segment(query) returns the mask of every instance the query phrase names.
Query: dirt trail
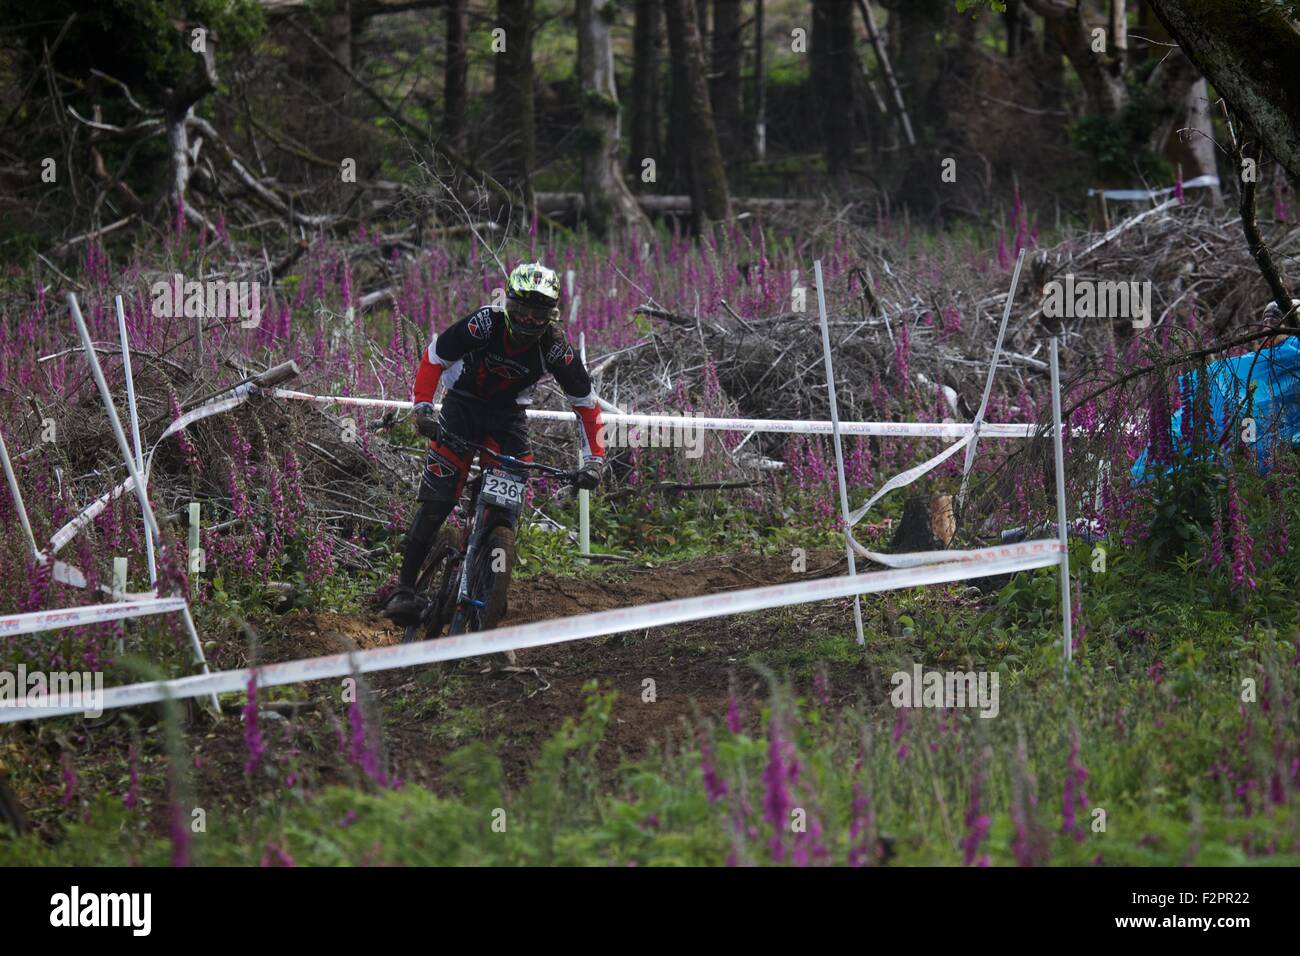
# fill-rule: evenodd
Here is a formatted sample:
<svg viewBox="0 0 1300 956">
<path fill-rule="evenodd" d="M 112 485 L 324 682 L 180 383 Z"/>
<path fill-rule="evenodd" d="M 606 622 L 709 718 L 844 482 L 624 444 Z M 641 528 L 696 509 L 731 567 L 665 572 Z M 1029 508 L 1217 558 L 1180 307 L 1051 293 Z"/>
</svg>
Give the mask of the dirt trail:
<svg viewBox="0 0 1300 956">
<path fill-rule="evenodd" d="M 602 769 L 612 771 L 622 756 L 635 757 L 680 732 L 681 721 L 698 713 L 722 716 L 734 681 L 743 697 L 761 698 L 764 688 L 744 663 L 751 654 L 771 649 L 784 639 L 761 613 L 740 618 L 717 618 L 679 626 L 590 639 L 519 651 L 518 664 L 537 673 L 479 673 L 485 662 L 477 660 L 442 665 L 442 673 L 464 678 L 440 684 L 438 713 L 423 717 L 404 709 L 385 718 L 385 733 L 389 754 L 404 779 L 436 784 L 441 756 L 477 738 L 499 739 L 508 777 L 519 780 L 542 744 L 567 717 L 582 713 L 584 684 L 593 679 L 618 694 L 601 758 Z M 542 574 L 513 582 L 506 624 L 513 624 L 832 575 L 844 572 L 844 555 L 830 550 L 809 553 L 806 572 L 794 572 L 787 556 L 729 555 L 682 562 L 612 568 L 595 578 Z M 278 659 L 338 652 L 340 634 L 361 648 L 388 645 L 398 640 L 398 630 L 377 614 L 360 616 L 318 613 L 302 615 L 292 626 L 292 641 L 266 650 Z M 376 674 L 370 679 L 385 707 L 428 691 L 429 674 L 416 670 Z M 806 607 L 808 628 L 845 626 L 845 601 Z M 644 701 L 647 679 L 654 681 L 654 703 Z M 756 699 L 748 713 L 757 714 Z"/>
<path fill-rule="evenodd" d="M 525 623 L 617 608 L 830 576 L 844 573 L 845 556 L 832 551 L 814 551 L 807 555 L 807 571 L 792 572 L 790 559 L 783 556 L 736 555 L 702 558 L 684 562 L 646 563 L 608 569 L 598 578 L 545 574 L 516 579 L 511 585 L 508 612 L 501 625 Z M 282 645 L 267 659 L 286 660 L 308 655 L 337 653 L 340 649 L 339 636 L 362 648 L 385 646 L 399 641 L 398 629 L 377 613 L 358 616 L 327 612 L 304 614 L 296 619 L 292 628 L 296 646 Z M 522 656 L 553 657 L 563 646 L 520 652 Z"/>
<path fill-rule="evenodd" d="M 443 790 L 443 757 L 477 739 L 490 743 L 501 757 L 508 787 L 521 786 L 542 745 L 569 718 L 582 715 L 585 685 L 593 679 L 617 696 L 597 762 L 601 777 L 612 782 L 621 763 L 683 737 L 683 721 L 704 715 L 722 720 L 734 690 L 745 725 L 755 728 L 767 687 L 747 663 L 754 654 L 771 661 L 811 659 L 803 635 L 847 632 L 852 627 L 849 601 L 831 601 L 799 607 L 795 634 L 788 612 L 762 612 L 570 642 L 518 652 L 523 674 L 484 670 L 485 661 L 477 659 L 368 675 L 383 714 L 382 742 L 391 772 L 403 780 Z M 518 623 L 844 573 L 843 553 L 810 552 L 805 573 L 793 572 L 786 556 L 727 555 L 659 565 L 620 566 L 586 578 L 543 574 L 514 582 L 506 623 Z M 280 763 L 281 786 L 290 770 L 307 790 L 356 778 L 348 764 L 347 723 L 337 684 L 314 682 L 276 697 L 275 713 L 263 719 L 269 759 Z M 258 804 L 269 784 L 245 773 L 248 750 L 240 715 L 230 712 L 219 723 L 194 722 L 186 730 L 196 795 L 241 813 Z M 368 649 L 397 642 L 398 630 L 378 615 L 296 611 L 264 623 L 261 660 L 268 662 L 337 653 L 348 645 Z M 110 721 L 76 754 L 76 769 L 88 789 L 119 790 L 132 737 L 126 723 Z M 34 736 L 23 740 L 21 761 L 42 771 L 25 779 L 19 798 L 25 806 L 46 808 L 37 826 L 53 833 L 63 784 L 55 748 Z M 868 684 L 860 663 L 840 660 L 828 669 L 834 699 L 849 700 Z M 143 786 L 152 807 L 166 807 L 158 772 Z M 135 718 L 152 725 L 158 715 L 142 709 Z M 156 826 L 165 833 L 166 821 L 158 808 Z M 653 700 L 648 700 L 647 681 L 653 681 Z"/>
</svg>

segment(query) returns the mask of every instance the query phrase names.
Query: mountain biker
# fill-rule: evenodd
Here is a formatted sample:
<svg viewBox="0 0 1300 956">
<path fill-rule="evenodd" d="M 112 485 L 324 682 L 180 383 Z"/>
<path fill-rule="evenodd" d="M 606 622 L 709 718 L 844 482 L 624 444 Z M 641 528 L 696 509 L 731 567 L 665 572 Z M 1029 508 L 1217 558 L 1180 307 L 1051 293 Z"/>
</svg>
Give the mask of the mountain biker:
<svg viewBox="0 0 1300 956">
<path fill-rule="evenodd" d="M 442 525 L 460 497 L 475 452 L 459 442 L 462 438 L 524 460 L 531 460 L 525 407 L 531 404 L 539 378 L 549 372 L 558 383 L 579 419 L 584 461 L 575 482 L 579 488 L 592 489 L 599 485 L 604 463 L 601 416 L 589 374 L 558 325 L 560 293 L 557 273 L 539 262 L 519 264 L 508 277 L 504 308 L 486 306 L 459 320 L 432 342 L 421 360 L 413 388 L 413 416 L 418 433 L 431 439 L 418 494 L 419 505 L 407 534 L 398 584 L 383 614 L 401 626 L 416 623 L 423 605 L 413 591 L 422 565 Z M 435 418 L 432 400 L 441 379 L 447 385 L 440 413 Z"/>
</svg>

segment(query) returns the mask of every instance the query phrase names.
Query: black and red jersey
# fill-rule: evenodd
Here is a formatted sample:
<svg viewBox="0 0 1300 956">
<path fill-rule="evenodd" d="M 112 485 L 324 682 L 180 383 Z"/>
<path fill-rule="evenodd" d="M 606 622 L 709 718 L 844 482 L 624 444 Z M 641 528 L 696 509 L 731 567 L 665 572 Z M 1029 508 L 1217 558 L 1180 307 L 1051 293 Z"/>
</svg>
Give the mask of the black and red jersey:
<svg viewBox="0 0 1300 956">
<path fill-rule="evenodd" d="M 448 394 L 499 409 L 532 404 L 537 382 L 546 374 L 553 375 L 582 424 L 584 455 L 603 455 L 602 424 L 589 373 L 560 328 L 552 323 L 538 340 L 520 346 L 509 337 L 503 311 L 488 305 L 461 319 L 433 340 L 422 358 L 414 386 L 414 402 L 431 402 L 444 373 Z"/>
</svg>

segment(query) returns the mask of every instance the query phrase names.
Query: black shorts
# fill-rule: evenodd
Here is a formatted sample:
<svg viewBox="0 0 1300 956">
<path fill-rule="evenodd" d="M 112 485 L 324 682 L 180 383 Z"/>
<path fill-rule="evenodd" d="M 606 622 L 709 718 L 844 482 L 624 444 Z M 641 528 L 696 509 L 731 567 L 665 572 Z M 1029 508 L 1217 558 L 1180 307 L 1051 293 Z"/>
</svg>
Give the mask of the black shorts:
<svg viewBox="0 0 1300 956">
<path fill-rule="evenodd" d="M 439 438 L 430 442 L 418 495 L 420 501 L 455 501 L 459 498 L 476 451 L 459 445 L 456 441 L 457 436 L 523 460 L 532 460 L 525 409 L 521 406 L 493 407 L 460 398 L 450 392 L 445 395 L 438 417 Z M 495 459 L 490 459 L 484 464 L 491 465 Z"/>
</svg>

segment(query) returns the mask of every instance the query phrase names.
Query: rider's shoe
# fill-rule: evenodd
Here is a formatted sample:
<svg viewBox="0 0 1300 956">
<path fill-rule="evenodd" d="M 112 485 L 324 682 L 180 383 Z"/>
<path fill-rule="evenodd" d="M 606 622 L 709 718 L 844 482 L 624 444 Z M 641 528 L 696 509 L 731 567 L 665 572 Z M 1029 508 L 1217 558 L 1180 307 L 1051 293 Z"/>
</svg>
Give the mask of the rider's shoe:
<svg viewBox="0 0 1300 956">
<path fill-rule="evenodd" d="M 382 614 L 400 626 L 410 626 L 418 623 L 423 604 L 411 588 L 399 586 L 394 592 L 385 606 Z"/>
</svg>

